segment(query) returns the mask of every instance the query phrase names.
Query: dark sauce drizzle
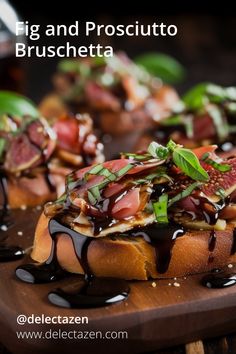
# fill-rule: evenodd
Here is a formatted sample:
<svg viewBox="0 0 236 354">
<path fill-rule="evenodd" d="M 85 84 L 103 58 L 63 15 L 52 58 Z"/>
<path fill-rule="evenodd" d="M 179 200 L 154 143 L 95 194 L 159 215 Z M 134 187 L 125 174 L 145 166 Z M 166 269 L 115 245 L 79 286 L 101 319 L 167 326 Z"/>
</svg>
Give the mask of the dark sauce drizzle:
<svg viewBox="0 0 236 354">
<path fill-rule="evenodd" d="M 156 268 L 159 273 L 165 273 L 168 269 L 171 260 L 172 250 L 175 243 L 176 238 L 183 236 L 185 232 L 184 228 L 180 225 L 174 223 L 164 224 L 159 224 L 155 223 L 139 229 L 140 228 L 135 229 L 130 232 L 131 236 L 141 236 L 149 243 L 155 248 L 156 256 Z"/>
<path fill-rule="evenodd" d="M 55 305 L 62 307 L 73 308 L 82 308 L 106 306 L 112 304 L 116 303 L 120 301 L 126 300 L 129 294 L 129 288 L 128 283 L 124 280 L 120 279 L 108 278 L 101 278 L 91 277 L 81 283 L 77 282 L 74 286 L 70 286 L 63 288 L 65 289 L 58 288 L 50 292 L 48 296 L 49 301 Z"/>
<path fill-rule="evenodd" d="M 50 256 L 46 262 L 40 265 L 34 264 L 28 264 L 20 266 L 16 270 L 16 274 L 19 279 L 25 282 L 34 283 L 41 283 L 50 282 L 61 279 L 69 274 L 61 268 L 58 262 L 56 254 L 56 240 L 58 233 L 66 233 L 72 240 L 76 255 L 85 274 L 85 282 L 84 286 L 71 292 L 66 289 L 57 289 L 50 292 L 48 296 L 50 302 L 58 306 L 75 308 L 73 307 L 97 307 L 112 304 L 127 299 L 129 292 L 129 287 L 127 282 L 119 279 L 103 278 L 94 278 L 91 274 L 87 260 L 87 250 L 92 238 L 81 234 L 60 223 L 60 216 L 55 219 L 51 219 L 49 223 L 49 229 L 52 240 L 52 247 Z"/>
<path fill-rule="evenodd" d="M 208 263 L 212 263 L 214 260 L 213 252 L 214 252 L 216 245 L 217 238 L 215 230 L 212 230 L 210 233 L 209 241 L 208 245 L 208 249 L 210 253 L 208 259 Z"/>
<path fill-rule="evenodd" d="M 7 237 L 2 230 L 1 232 L 0 230 L 0 262 L 14 261 L 15 260 L 22 258 L 24 255 L 24 250 L 21 248 L 17 246 L 7 246 Z M 9 219 L 8 203 L 7 190 L 6 176 L 5 175 L 1 170 L 0 172 L 0 190 L 2 197 L 2 207 L 0 211 L 0 225 L 5 225 L 8 227 L 10 226 L 11 222 Z"/>
<path fill-rule="evenodd" d="M 236 285 L 236 274 L 228 273 L 222 270 L 218 269 L 213 269 L 210 273 L 204 276 L 203 277 L 201 280 L 201 284 L 206 287 L 208 288 L 212 288 L 219 289 L 229 287 L 235 285 Z"/>
</svg>

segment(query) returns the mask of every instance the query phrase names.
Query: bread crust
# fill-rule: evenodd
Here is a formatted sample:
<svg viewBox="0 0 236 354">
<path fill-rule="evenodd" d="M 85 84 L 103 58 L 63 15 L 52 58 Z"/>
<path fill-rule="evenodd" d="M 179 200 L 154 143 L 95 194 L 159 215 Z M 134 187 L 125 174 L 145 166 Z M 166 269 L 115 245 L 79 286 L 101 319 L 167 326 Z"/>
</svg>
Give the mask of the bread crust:
<svg viewBox="0 0 236 354">
<path fill-rule="evenodd" d="M 169 267 L 166 273 L 162 274 L 158 273 L 156 269 L 156 262 L 155 249 L 141 237 L 130 238 L 124 237 L 113 239 L 106 237 L 92 240 L 88 247 L 87 259 L 91 271 L 95 276 L 114 277 L 130 280 L 134 279 L 139 280 L 146 280 L 149 278 L 169 278 L 183 276 L 191 274 L 206 272 L 214 268 L 224 266 L 232 262 L 236 262 L 236 254 L 230 256 L 233 240 L 233 226 L 229 225 L 225 231 L 216 231 L 216 245 L 214 250 L 211 254 L 208 249 L 210 235 L 210 231 L 187 231 L 184 236 L 177 239 L 172 250 L 172 256 Z M 43 213 L 38 222 L 36 230 L 33 250 L 31 256 L 36 262 L 44 262 L 49 257 L 51 246 L 51 239 L 48 230 L 48 219 Z M 58 234 L 57 254 L 58 260 L 61 266 L 68 271 L 73 273 L 84 274 L 83 270 L 75 254 L 71 239 L 65 234 Z M 209 254 L 213 260 L 209 263 Z"/>
<path fill-rule="evenodd" d="M 23 206 L 27 206 L 32 207 L 43 204 L 48 201 L 55 199 L 57 195 L 56 191 L 50 190 L 49 186 L 45 179 L 45 176 L 39 173 L 34 179 L 25 177 L 7 179 L 7 189 L 8 203 L 11 209 L 19 208 Z"/>
</svg>

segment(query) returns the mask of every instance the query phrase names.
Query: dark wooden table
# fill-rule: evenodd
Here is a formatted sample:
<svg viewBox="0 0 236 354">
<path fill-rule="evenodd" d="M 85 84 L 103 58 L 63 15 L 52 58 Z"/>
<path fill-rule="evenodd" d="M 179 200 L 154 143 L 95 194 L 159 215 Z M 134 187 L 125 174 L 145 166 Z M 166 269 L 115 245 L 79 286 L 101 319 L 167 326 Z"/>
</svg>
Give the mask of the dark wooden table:
<svg viewBox="0 0 236 354">
<path fill-rule="evenodd" d="M 195 342 L 180 346 L 167 349 L 159 350 L 148 354 L 235 354 L 236 352 L 236 333 L 224 337 L 219 337 L 212 339 L 206 340 L 202 342 L 202 341 Z M 0 354 L 11 354 L 9 351 L 0 344 Z M 142 353 L 147 354 L 149 353 Z"/>
</svg>

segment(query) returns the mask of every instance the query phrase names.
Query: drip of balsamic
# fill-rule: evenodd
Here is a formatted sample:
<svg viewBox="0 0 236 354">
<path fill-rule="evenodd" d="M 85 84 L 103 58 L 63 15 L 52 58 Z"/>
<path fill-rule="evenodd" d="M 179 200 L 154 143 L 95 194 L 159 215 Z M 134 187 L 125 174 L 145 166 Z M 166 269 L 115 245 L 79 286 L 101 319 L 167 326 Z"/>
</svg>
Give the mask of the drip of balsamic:
<svg viewBox="0 0 236 354">
<path fill-rule="evenodd" d="M 7 236 L 4 232 L 0 232 L 0 262 L 5 262 L 18 260 L 24 256 L 24 250 L 21 248 L 17 246 L 7 246 L 6 241 L 8 237 Z M 2 198 L 1 203 L 2 203 L 2 207 L 0 211 L 0 225 L 5 225 L 9 226 L 9 221 L 8 219 L 9 215 L 7 205 L 8 207 L 7 188 L 6 177 L 2 171 L 0 171 L 0 190 Z"/>
<path fill-rule="evenodd" d="M 159 223 L 153 223 L 144 227 L 135 229 L 130 232 L 131 236 L 141 236 L 149 243 L 155 248 L 156 256 L 156 267 L 158 272 L 162 274 L 167 271 L 171 260 L 172 250 L 175 243 L 176 238 L 184 235 L 185 233 L 183 226 L 173 223 L 166 224 L 162 223 L 158 224 Z"/>
<path fill-rule="evenodd" d="M 0 214 L 0 224 L 5 224 L 6 218 L 8 213 L 8 209 L 7 208 L 8 204 L 7 189 L 6 178 L 3 172 L 0 169 L 0 190 L 1 194 L 0 195 L 2 196 Z"/>
<path fill-rule="evenodd" d="M 216 270 L 214 270 L 210 273 L 204 276 L 203 277 L 201 280 L 201 284 L 206 287 L 209 288 L 220 289 L 236 285 L 236 274 L 229 274 L 223 271 L 219 271 L 218 269 Z"/>
<path fill-rule="evenodd" d="M 157 200 L 161 195 L 167 192 L 170 188 L 168 184 L 155 184 L 153 187 L 153 191 L 151 195 L 151 199 L 153 200 Z"/>
<path fill-rule="evenodd" d="M 63 278 L 69 274 L 61 268 L 57 259 L 56 250 L 57 241 L 57 237 L 58 233 L 65 233 L 71 237 L 75 251 L 77 257 L 86 275 L 90 273 L 87 261 L 87 247 L 89 243 L 91 238 L 76 232 L 68 227 L 63 225 L 55 219 L 51 219 L 49 222 L 49 230 L 52 240 L 52 246 L 50 255 L 48 259 L 45 263 L 39 264 L 28 264 L 20 266 L 16 269 L 16 274 L 19 279 L 25 282 L 34 283 L 45 283 L 55 281 Z"/>
<path fill-rule="evenodd" d="M 88 308 L 104 306 L 110 305 L 127 299 L 130 290 L 127 282 L 124 280 L 113 278 L 101 278 L 91 277 L 81 283 L 82 282 L 77 282 L 75 285 L 64 288 L 65 289 L 58 288 L 52 291 L 48 294 L 48 298 L 51 303 L 58 306 L 62 307 L 71 308 Z"/>
<path fill-rule="evenodd" d="M 17 277 L 24 282 L 36 284 L 47 283 L 65 278 L 69 274 L 61 268 L 58 262 L 56 255 L 56 248 L 57 240 L 52 239 L 52 245 L 50 255 L 48 259 L 45 263 L 39 264 L 24 264 L 16 268 L 15 272 Z"/>
<path fill-rule="evenodd" d="M 110 217 L 100 217 L 88 216 L 88 220 L 92 223 L 93 227 L 94 235 L 98 235 L 101 231 L 112 226 L 114 222 L 114 219 Z"/>
<path fill-rule="evenodd" d="M 212 263 L 214 260 L 214 258 L 213 253 L 216 246 L 216 241 L 217 239 L 215 230 L 212 230 L 210 233 L 209 241 L 208 245 L 208 249 L 210 253 L 208 259 L 208 263 Z"/>
<path fill-rule="evenodd" d="M 23 249 L 17 246 L 6 246 L 2 245 L 4 246 L 0 246 L 0 262 L 3 262 L 14 261 L 22 258 L 25 254 Z"/>
<path fill-rule="evenodd" d="M 191 198 L 192 201 L 197 208 L 198 212 L 201 213 L 207 223 L 211 225 L 215 225 L 219 217 L 220 212 L 226 205 L 230 200 L 230 198 L 228 197 L 216 203 L 210 201 L 206 198 L 202 196 L 201 196 L 199 191 L 198 191 L 194 193 L 194 197 Z"/>
<path fill-rule="evenodd" d="M 216 244 L 216 234 L 215 230 L 212 230 L 210 234 L 209 243 L 208 248 L 210 252 L 213 252 L 215 248 Z"/>
<path fill-rule="evenodd" d="M 30 283 L 42 283 L 55 281 L 65 277 L 69 274 L 61 268 L 58 262 L 56 251 L 57 238 L 58 233 L 66 233 L 72 240 L 76 255 L 85 273 L 85 282 L 83 287 L 72 292 L 68 292 L 67 289 L 57 289 L 49 293 L 48 296 L 50 302 L 58 306 L 78 308 L 89 307 L 95 307 L 104 306 L 125 300 L 128 296 L 129 292 L 129 287 L 126 281 L 117 279 L 95 278 L 90 275 L 90 271 L 87 259 L 87 250 L 92 238 L 81 234 L 64 225 L 57 219 L 51 219 L 49 222 L 49 229 L 52 240 L 52 244 L 51 253 L 48 259 L 45 263 L 39 265 L 35 264 L 28 264 L 20 266 L 16 269 L 16 276 L 22 281 Z"/>
</svg>

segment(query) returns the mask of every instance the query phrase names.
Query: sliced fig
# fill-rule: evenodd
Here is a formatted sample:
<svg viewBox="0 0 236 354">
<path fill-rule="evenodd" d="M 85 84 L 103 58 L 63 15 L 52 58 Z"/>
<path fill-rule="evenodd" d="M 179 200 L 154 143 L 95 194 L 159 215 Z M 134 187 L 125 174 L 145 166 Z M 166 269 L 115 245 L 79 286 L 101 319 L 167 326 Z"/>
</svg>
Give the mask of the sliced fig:
<svg viewBox="0 0 236 354">
<path fill-rule="evenodd" d="M 216 193 L 220 188 L 223 189 L 226 196 L 231 194 L 232 193 L 236 190 L 236 158 L 233 158 L 223 162 L 231 166 L 230 170 L 226 172 L 221 172 L 217 170 L 210 166 L 207 166 L 207 171 L 209 175 L 209 181 L 205 184 L 203 185 L 202 190 L 206 196 L 215 201 L 219 200 L 220 198 Z"/>
<path fill-rule="evenodd" d="M 32 143 L 41 148 L 43 148 L 46 146 L 47 142 L 47 134 L 42 124 L 39 120 L 35 120 L 28 125 L 26 130 L 30 140 Z"/>
<path fill-rule="evenodd" d="M 26 134 L 22 134 L 13 138 L 10 142 L 8 151 L 7 152 L 4 166 L 7 171 L 11 173 L 16 173 L 34 166 L 34 167 L 40 164 L 42 160 L 41 150 L 34 145 L 33 145 Z"/>
</svg>

